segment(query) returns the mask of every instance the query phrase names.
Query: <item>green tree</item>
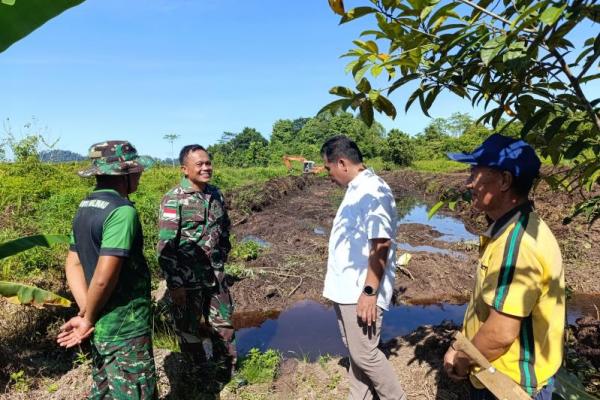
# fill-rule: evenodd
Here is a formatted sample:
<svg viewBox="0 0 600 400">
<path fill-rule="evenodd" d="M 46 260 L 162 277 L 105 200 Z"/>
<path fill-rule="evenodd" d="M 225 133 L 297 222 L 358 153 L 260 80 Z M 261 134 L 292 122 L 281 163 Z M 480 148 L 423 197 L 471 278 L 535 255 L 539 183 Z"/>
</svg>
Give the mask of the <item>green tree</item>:
<svg viewBox="0 0 600 400">
<path fill-rule="evenodd" d="M 224 132 L 218 143 L 207 148 L 208 152 L 212 154 L 215 163 L 222 163 L 229 166 L 240 167 L 244 167 L 262 165 L 266 165 L 268 160 L 267 151 L 268 142 L 256 129 L 245 127 L 240 133 Z"/>
<path fill-rule="evenodd" d="M 39 156 L 38 147 L 40 140 L 40 135 L 29 135 L 19 140 L 12 140 L 10 144 L 11 149 L 13 153 L 15 161 L 22 163 L 31 162 L 35 162 L 39 161 Z"/>
<path fill-rule="evenodd" d="M 397 129 L 393 129 L 388 133 L 387 140 L 387 146 L 383 156 L 384 161 L 390 161 L 399 166 L 410 166 L 414 160 L 415 154 L 415 147 L 409 135 Z"/>
<path fill-rule="evenodd" d="M 281 118 L 274 123 L 270 140 L 271 143 L 290 143 L 293 139 L 294 135 L 293 126 L 293 122 L 288 119 L 281 120 Z"/>
<path fill-rule="evenodd" d="M 447 145 L 450 140 L 450 136 L 444 131 L 445 121 L 443 118 L 436 118 L 420 133 L 416 135 L 414 140 L 415 146 L 415 157 L 420 160 L 444 158 Z"/>
<path fill-rule="evenodd" d="M 269 143 L 257 130 L 253 128 L 245 127 L 240 133 L 235 135 L 229 142 L 235 149 L 245 150 L 249 149 L 250 145 L 255 142 L 265 145 Z"/>
<path fill-rule="evenodd" d="M 356 142 L 365 157 L 370 158 L 380 156 L 385 142 L 385 129 L 380 124 L 376 123 L 368 126 L 361 120 L 346 112 L 332 114 L 323 113 L 309 120 L 297 135 L 297 142 L 296 149 L 303 151 L 303 155 L 308 156 L 317 157 L 321 146 L 327 139 L 337 135 L 346 135 Z"/>
<path fill-rule="evenodd" d="M 245 151 L 244 156 L 245 160 L 244 167 L 257 166 L 263 167 L 267 165 L 269 161 L 268 148 L 268 144 L 264 142 L 260 141 L 254 141 L 250 143 L 249 148 Z"/>
<path fill-rule="evenodd" d="M 600 36 L 597 31 L 582 43 L 577 42 L 575 28 L 586 23 L 596 29 L 600 18 L 600 4 L 593 0 L 572 0 L 559 2 L 547 0 L 503 0 L 492 4 L 492 0 L 365 0 L 365 5 L 344 12 L 340 2 L 334 2 L 336 12 L 342 14 L 342 24 L 368 15 L 376 17 L 374 25 L 362 33 L 360 39 L 354 41 L 355 47 L 344 55 L 351 59 L 349 66 L 357 84 L 356 88 L 334 87 L 329 92 L 342 98 L 324 107 L 322 111 L 354 109 L 359 111 L 362 119 L 372 125 L 374 110 L 395 118 L 397 108 L 384 96 L 409 83 L 417 84 L 416 90 L 406 100 L 405 111 L 417 100 L 425 115 L 441 92 L 450 92 L 485 108 L 485 113 L 478 120 L 495 128 L 506 118 L 505 129 L 517 120 L 523 124 L 520 134 L 556 164 L 564 160 L 577 160 L 576 167 L 570 168 L 565 175 L 557 177 L 550 183 L 573 190 L 583 187 L 591 190 L 600 175 L 600 98 L 591 99 L 584 93 L 582 86 L 600 77 L 595 67 L 600 56 Z M 591 222 L 600 216 L 600 195 L 578 208 Z M 391 83 L 385 88 L 373 88 L 368 73 L 374 78 L 382 74 Z"/>
</svg>

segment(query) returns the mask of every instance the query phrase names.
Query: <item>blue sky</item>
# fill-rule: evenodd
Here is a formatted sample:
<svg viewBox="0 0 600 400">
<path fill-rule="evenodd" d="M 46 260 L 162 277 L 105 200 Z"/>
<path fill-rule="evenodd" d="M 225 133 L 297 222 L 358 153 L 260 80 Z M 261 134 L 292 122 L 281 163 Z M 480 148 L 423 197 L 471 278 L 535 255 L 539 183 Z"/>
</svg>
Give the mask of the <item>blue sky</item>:
<svg viewBox="0 0 600 400">
<path fill-rule="evenodd" d="M 9 118 L 14 133 L 18 136 L 27 132 L 23 126 L 34 118 L 49 141 L 60 139 L 56 147 L 84 154 L 91 143 L 109 139 L 131 140 L 141 153 L 162 157 L 170 157 L 170 146 L 162 137 L 170 132 L 181 135 L 175 147 L 190 143 L 209 145 L 216 142 L 224 131 L 239 132 L 246 126 L 258 129 L 265 137 L 269 137 L 273 123 L 278 119 L 314 116 L 321 107 L 336 98 L 328 94 L 329 88 L 336 85 L 353 86 L 352 77 L 343 73 L 347 59 L 339 59 L 372 19 L 338 26 L 339 18 L 329 8 L 326 0 L 285 1 L 277 0 L 87 0 L 81 5 L 67 11 L 0 54 L 0 119 Z M 376 118 L 388 129 L 396 127 L 415 135 L 430 122 L 416 105 L 406 115 L 402 110 L 394 121 L 382 116 Z M 446 117 L 455 112 L 479 113 L 457 97 L 448 95 L 439 99 L 431 111 L 432 117 Z M 399 91 L 391 97 L 401 111 L 408 92 Z M 581 38 L 598 33 L 597 26 L 584 29 Z M 347 9 L 359 1 L 346 1 Z"/>
</svg>

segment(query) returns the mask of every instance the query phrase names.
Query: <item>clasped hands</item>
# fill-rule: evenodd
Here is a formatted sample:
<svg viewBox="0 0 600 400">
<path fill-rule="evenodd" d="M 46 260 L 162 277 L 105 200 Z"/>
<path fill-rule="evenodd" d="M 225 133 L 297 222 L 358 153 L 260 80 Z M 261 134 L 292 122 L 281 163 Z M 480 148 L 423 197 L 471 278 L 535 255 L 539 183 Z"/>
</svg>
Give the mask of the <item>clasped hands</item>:
<svg viewBox="0 0 600 400">
<path fill-rule="evenodd" d="M 57 342 L 61 347 L 69 348 L 80 344 L 85 340 L 89 338 L 94 330 L 94 324 L 90 322 L 87 318 L 79 313 L 78 315 L 72 318 L 60 327 L 60 332 L 57 337 Z"/>
</svg>

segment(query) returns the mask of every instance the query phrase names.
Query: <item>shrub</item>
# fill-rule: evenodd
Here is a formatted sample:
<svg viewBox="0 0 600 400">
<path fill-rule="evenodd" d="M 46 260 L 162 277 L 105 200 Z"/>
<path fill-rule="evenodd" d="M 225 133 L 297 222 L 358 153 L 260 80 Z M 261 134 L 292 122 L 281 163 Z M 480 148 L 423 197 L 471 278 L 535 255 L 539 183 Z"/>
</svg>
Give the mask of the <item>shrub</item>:
<svg viewBox="0 0 600 400">
<path fill-rule="evenodd" d="M 270 382 L 275 376 L 282 356 L 277 351 L 270 349 L 263 353 L 262 353 L 256 348 L 252 348 L 247 355 L 240 360 L 240 368 L 239 373 L 249 384 L 266 383 Z"/>
</svg>

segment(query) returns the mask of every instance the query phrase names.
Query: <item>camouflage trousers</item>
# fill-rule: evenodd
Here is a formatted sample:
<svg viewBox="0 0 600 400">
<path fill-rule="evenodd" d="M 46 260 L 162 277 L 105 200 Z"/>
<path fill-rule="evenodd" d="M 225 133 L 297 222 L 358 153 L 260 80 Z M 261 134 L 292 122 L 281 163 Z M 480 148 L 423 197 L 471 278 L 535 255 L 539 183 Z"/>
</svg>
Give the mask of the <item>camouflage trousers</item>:
<svg viewBox="0 0 600 400">
<path fill-rule="evenodd" d="M 156 388 L 156 374 L 150 335 L 144 335 L 135 338 L 112 342 L 102 342 L 94 341 L 92 348 L 93 367 L 92 371 L 93 381 L 92 389 L 88 399 L 99 400 L 106 400 L 110 399 L 121 400 L 137 399 L 142 400 L 158 399 L 158 392 Z"/>
<path fill-rule="evenodd" d="M 227 284 L 219 279 L 219 284 L 214 287 L 198 289 L 186 289 L 186 305 L 182 307 L 177 305 L 170 301 L 170 309 L 182 353 L 189 353 L 197 364 L 207 361 L 203 345 L 204 339 L 210 339 L 212 346 L 213 362 L 222 363 L 224 368 L 228 369 L 231 375 L 237 361 L 237 353 L 235 343 L 235 332 L 232 322 L 233 306 L 232 299 Z"/>
</svg>

